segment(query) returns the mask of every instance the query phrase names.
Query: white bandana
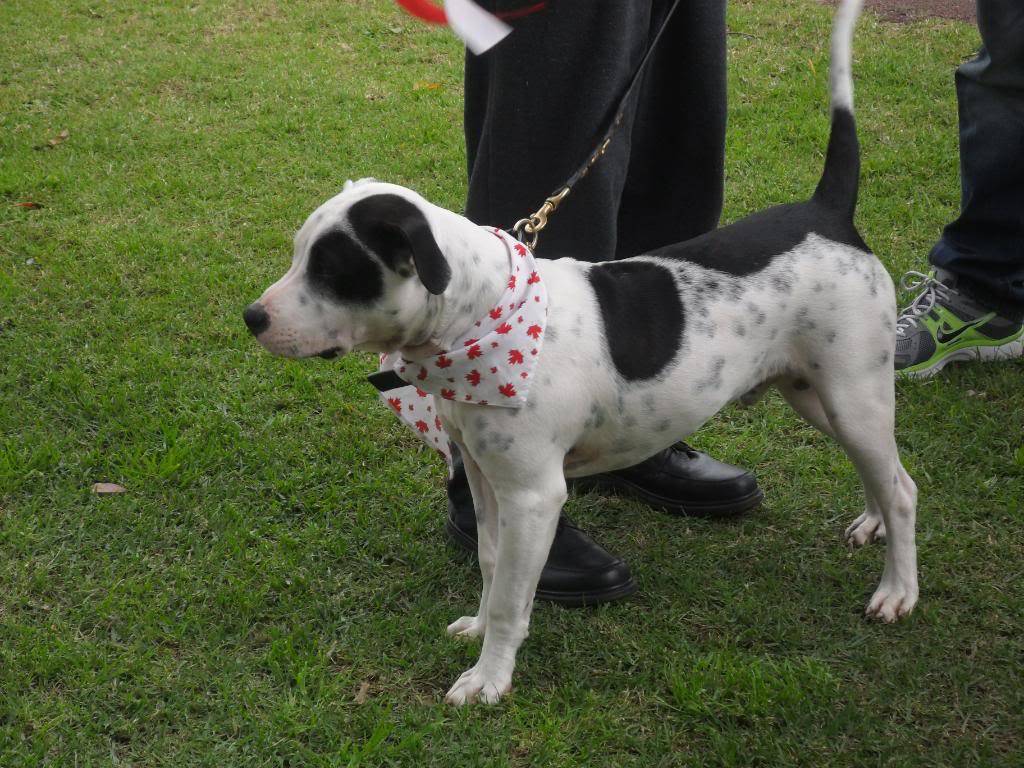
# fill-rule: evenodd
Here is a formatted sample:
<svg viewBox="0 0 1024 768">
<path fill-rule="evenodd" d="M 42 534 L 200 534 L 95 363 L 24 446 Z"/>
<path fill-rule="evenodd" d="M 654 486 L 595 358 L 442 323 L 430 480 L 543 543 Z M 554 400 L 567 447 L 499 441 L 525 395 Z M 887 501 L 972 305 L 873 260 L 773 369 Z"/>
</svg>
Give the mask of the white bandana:
<svg viewBox="0 0 1024 768">
<path fill-rule="evenodd" d="M 500 300 L 485 317 L 475 322 L 470 335 L 457 341 L 451 350 L 420 359 L 404 359 L 397 352 L 381 356 L 381 371 L 391 370 L 410 385 L 381 392 L 381 396 L 423 440 L 449 458 L 448 439 L 434 408 L 434 397 L 477 405 L 519 408 L 525 406 L 532 381 L 533 368 L 540 354 L 547 317 L 548 297 L 533 256 L 527 247 L 500 229 L 485 228 L 505 243 L 510 262 L 508 284 Z"/>
</svg>

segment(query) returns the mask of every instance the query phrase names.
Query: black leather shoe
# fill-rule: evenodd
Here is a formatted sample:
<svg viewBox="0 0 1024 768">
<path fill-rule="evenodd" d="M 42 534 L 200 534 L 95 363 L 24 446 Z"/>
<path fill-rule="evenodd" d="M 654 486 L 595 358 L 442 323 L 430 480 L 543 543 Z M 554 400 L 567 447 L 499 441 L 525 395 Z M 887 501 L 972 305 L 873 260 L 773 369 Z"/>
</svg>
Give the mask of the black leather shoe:
<svg viewBox="0 0 1024 768">
<path fill-rule="evenodd" d="M 755 508 L 763 501 L 763 494 L 752 474 L 738 467 L 718 461 L 680 442 L 637 465 L 620 470 L 571 481 L 573 488 L 585 490 L 595 489 L 615 491 L 639 498 L 648 504 L 671 513 L 711 517 L 724 517 L 737 515 Z"/>
<path fill-rule="evenodd" d="M 626 563 L 604 549 L 563 515 L 560 519 L 552 547 L 538 584 L 536 598 L 570 606 L 595 605 L 620 599 L 637 592 L 637 586 Z M 476 520 L 472 499 L 461 460 L 456 449 L 453 453 L 454 476 L 448 483 L 448 516 L 445 527 L 452 541 L 461 548 L 476 556 L 477 550 Z"/>
</svg>

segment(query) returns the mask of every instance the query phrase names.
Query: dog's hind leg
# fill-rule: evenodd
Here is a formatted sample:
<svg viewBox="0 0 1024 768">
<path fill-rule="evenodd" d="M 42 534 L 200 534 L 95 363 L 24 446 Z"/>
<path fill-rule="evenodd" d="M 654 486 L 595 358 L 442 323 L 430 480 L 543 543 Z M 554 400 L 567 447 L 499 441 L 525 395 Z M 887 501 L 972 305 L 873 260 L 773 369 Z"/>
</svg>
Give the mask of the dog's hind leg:
<svg viewBox="0 0 1024 768">
<path fill-rule="evenodd" d="M 519 465 L 504 461 L 490 465 L 480 456 L 476 456 L 494 491 L 498 509 L 497 557 L 486 605 L 486 630 L 480 656 L 476 664 L 458 679 L 446 696 L 448 702 L 458 704 L 480 700 L 486 703 L 494 703 L 510 689 L 517 650 L 527 635 L 536 587 L 555 535 L 561 508 L 567 496 L 561 456 L 549 457 L 549 461 L 532 460 Z"/>
<path fill-rule="evenodd" d="M 814 384 L 837 439 L 857 468 L 869 500 L 873 499 L 881 513 L 886 533 L 886 560 L 881 581 L 866 609 L 866 614 L 890 623 L 911 612 L 918 599 L 915 529 L 917 491 L 915 485 L 900 463 L 894 435 L 894 387 L 891 370 L 883 366 L 881 370 L 855 378 L 840 371 L 818 377 Z"/>
<path fill-rule="evenodd" d="M 448 635 L 466 639 L 481 637 L 486 633 L 486 609 L 494 572 L 497 554 L 498 530 L 498 505 L 492 489 L 475 461 L 465 446 L 460 445 L 459 449 L 463 459 L 464 466 L 472 497 L 477 521 L 478 558 L 482 579 L 482 591 L 477 616 L 464 616 L 449 625 L 446 631 Z"/>
<path fill-rule="evenodd" d="M 836 434 L 817 393 L 806 380 L 800 377 L 792 377 L 776 382 L 777 386 L 784 398 L 802 418 L 824 434 L 836 440 Z M 865 510 L 845 529 L 844 538 L 851 546 L 861 546 L 885 538 L 885 526 L 881 509 L 865 484 Z"/>
</svg>

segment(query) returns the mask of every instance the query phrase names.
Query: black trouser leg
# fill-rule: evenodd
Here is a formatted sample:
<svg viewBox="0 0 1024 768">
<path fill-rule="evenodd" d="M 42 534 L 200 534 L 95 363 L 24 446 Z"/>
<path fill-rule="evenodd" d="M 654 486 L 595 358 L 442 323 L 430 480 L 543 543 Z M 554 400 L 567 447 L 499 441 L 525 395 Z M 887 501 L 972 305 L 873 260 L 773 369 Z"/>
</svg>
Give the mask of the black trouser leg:
<svg viewBox="0 0 1024 768">
<path fill-rule="evenodd" d="M 984 45 L 977 57 L 957 69 L 956 82 L 959 109 L 962 200 L 960 217 L 948 226 L 929 256 L 932 264 L 956 274 L 959 286 L 981 302 L 1012 318 L 1024 317 L 1024 4 L 1019 0 L 978 0 L 978 21 Z"/>
<path fill-rule="evenodd" d="M 514 33 L 484 56 L 467 55 L 465 119 L 469 181 L 467 216 L 478 223 L 508 226 L 537 208 L 588 156 L 617 107 L 617 103 L 670 4 L 669 0 L 624 3 L 619 0 L 564 1 L 517 21 Z M 690 237 L 714 227 L 721 207 L 725 120 L 725 33 L 724 0 L 683 1 L 648 69 L 641 93 L 628 108 L 624 124 L 604 157 L 576 187 L 545 229 L 537 255 L 554 258 L 567 254 L 583 260 L 605 261 Z"/>
<path fill-rule="evenodd" d="M 726 9 L 724 0 L 705 2 L 681 2 L 648 67 L 630 135 L 630 154 L 626 182 L 622 191 L 618 222 L 617 258 L 625 258 L 698 236 L 717 227 L 723 199 L 726 116 Z M 650 37 L 654 37 L 670 4 L 665 1 L 653 16 Z"/>
</svg>

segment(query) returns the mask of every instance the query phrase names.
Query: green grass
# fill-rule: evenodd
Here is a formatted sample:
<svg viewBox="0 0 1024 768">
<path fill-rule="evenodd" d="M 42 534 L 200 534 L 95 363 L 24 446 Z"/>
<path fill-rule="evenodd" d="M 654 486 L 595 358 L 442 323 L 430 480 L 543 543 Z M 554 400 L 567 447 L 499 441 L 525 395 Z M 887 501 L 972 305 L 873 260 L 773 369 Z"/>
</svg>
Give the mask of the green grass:
<svg viewBox="0 0 1024 768">
<path fill-rule="evenodd" d="M 631 563 L 642 592 L 630 602 L 580 612 L 538 605 L 511 695 L 497 707 L 455 710 L 440 703 L 443 693 L 478 650 L 444 638 L 444 625 L 475 606 L 479 575 L 444 542 L 442 468 L 380 405 L 362 376 L 373 368 L 366 355 L 331 364 L 271 359 L 246 334 L 239 311 L 289 263 L 291 232 L 347 178 L 369 175 L 410 185 L 456 210 L 464 195 L 461 125 L 461 52 L 455 40 L 403 17 L 388 1 L 132 3 L 36 0 L 0 4 L 0 532 L 0 766 L 700 765 L 1015 765 L 1024 749 L 1024 533 L 1024 364 L 960 367 L 929 383 L 899 385 L 899 438 L 907 466 L 920 485 L 919 535 L 922 599 L 912 619 L 894 627 L 867 623 L 860 615 L 881 571 L 882 549 L 844 550 L 839 534 L 861 505 L 855 473 L 839 450 L 796 419 L 775 396 L 750 411 L 727 410 L 693 440 L 718 456 L 756 468 L 768 496 L 764 509 L 735 524 L 671 518 L 622 500 L 588 496 L 571 499 L 569 513 Z M 927 250 L 958 205 L 953 67 L 978 44 L 973 27 L 946 21 L 897 26 L 866 17 L 857 36 L 855 69 L 864 165 L 859 224 L 892 273 L 924 265 Z M 808 194 L 818 176 L 825 142 L 828 9 L 806 0 L 747 0 L 730 6 L 731 91 L 726 219 Z M 128 493 L 100 499 L 88 491 L 93 481 L 120 481 Z M 52 148 L 38 148 L 65 128 L 70 138 Z"/>
</svg>

